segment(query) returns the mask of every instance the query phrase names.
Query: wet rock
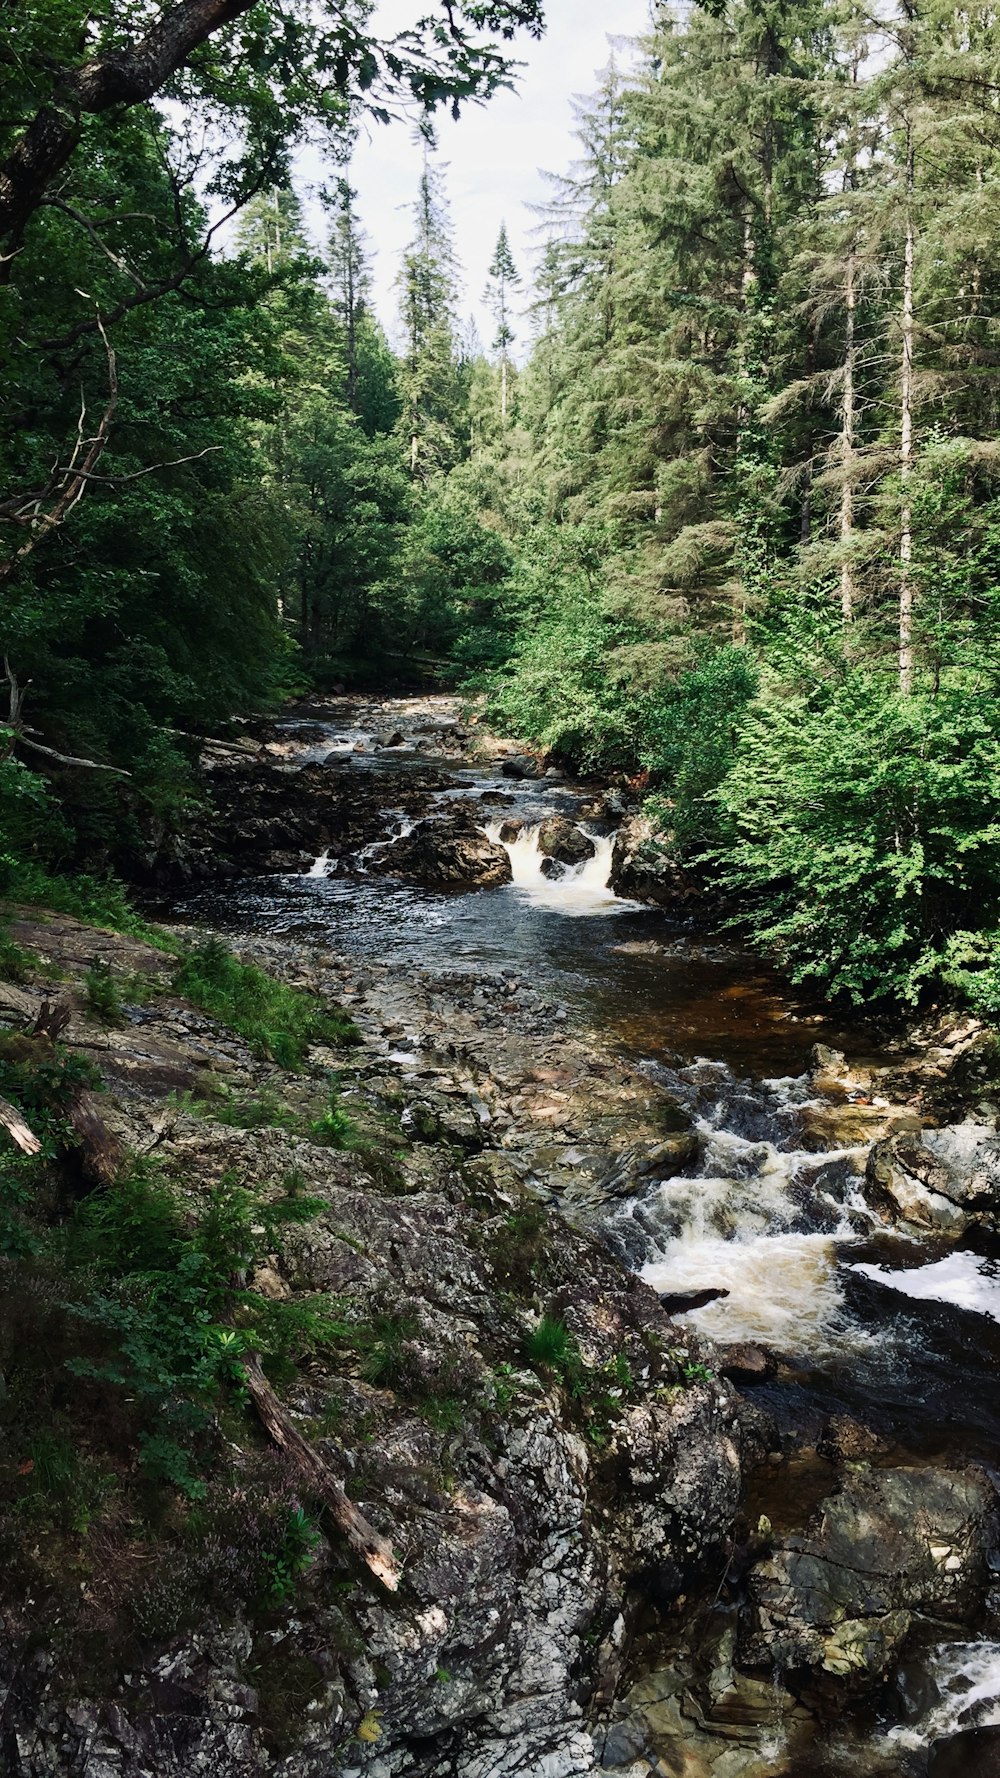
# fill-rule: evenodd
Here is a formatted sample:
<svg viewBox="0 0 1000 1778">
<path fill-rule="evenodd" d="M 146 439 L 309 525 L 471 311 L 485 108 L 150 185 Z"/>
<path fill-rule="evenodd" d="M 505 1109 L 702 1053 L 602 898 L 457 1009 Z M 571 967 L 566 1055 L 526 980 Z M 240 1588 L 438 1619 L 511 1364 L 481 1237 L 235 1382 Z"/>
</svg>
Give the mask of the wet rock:
<svg viewBox="0 0 1000 1778">
<path fill-rule="evenodd" d="M 668 1315 L 675 1316 L 689 1313 L 714 1301 L 726 1298 L 730 1294 L 726 1288 L 707 1288 L 696 1291 L 684 1293 L 661 1293 L 659 1300 Z"/>
<path fill-rule="evenodd" d="M 814 1152 L 827 1152 L 837 1149 L 863 1148 L 895 1132 L 914 1132 L 920 1128 L 920 1119 L 916 1113 L 902 1107 L 847 1100 L 835 1102 L 817 1100 L 802 1107 L 799 1114 L 803 1147 Z"/>
<path fill-rule="evenodd" d="M 987 1556 L 995 1517 L 995 1492 L 984 1472 L 902 1468 L 880 1471 L 862 1469 L 850 1474 L 838 1492 L 822 1502 L 810 1531 L 787 1539 L 750 1572 L 749 1587 L 751 1609 L 741 1644 L 741 1665 L 775 1667 L 857 1691 L 869 1690 L 893 1663 L 907 1637 L 915 1614 L 969 1623 L 981 1607 L 988 1576 Z"/>
<path fill-rule="evenodd" d="M 927 1769 L 927 1778 L 996 1778 L 1000 1770 L 1000 1727 L 968 1729 L 939 1741 L 931 1749 Z"/>
<path fill-rule="evenodd" d="M 737 1343 L 720 1346 L 720 1361 L 718 1367 L 720 1374 L 737 1384 L 749 1384 L 762 1382 L 776 1373 L 778 1367 L 776 1358 L 763 1347 L 750 1343 Z"/>
<path fill-rule="evenodd" d="M 970 1218 L 962 1208 L 943 1195 L 931 1189 L 902 1163 L 893 1140 L 884 1140 L 873 1144 L 866 1165 L 866 1197 L 870 1205 L 894 1224 L 902 1223 L 918 1230 L 947 1234 L 959 1234 L 968 1226 Z M 919 1166 L 921 1151 L 917 1142 L 915 1155 L 909 1143 L 904 1150 Z"/>
<path fill-rule="evenodd" d="M 884 1441 L 871 1430 L 849 1416 L 831 1416 L 817 1443 L 817 1451 L 820 1456 L 835 1462 L 857 1462 L 876 1455 L 884 1446 Z"/>
<path fill-rule="evenodd" d="M 667 843 L 646 817 L 637 814 L 624 822 L 615 840 L 610 877 L 610 887 L 619 897 L 647 902 L 692 913 L 704 898 L 703 886 L 693 874 L 685 870 L 676 862 Z"/>
<path fill-rule="evenodd" d="M 870 1197 L 915 1226 L 954 1234 L 977 1222 L 991 1228 L 1000 1227 L 1000 1138 L 994 1125 L 967 1121 L 960 1124 L 902 1133 L 873 1147 L 867 1171 Z"/>
<path fill-rule="evenodd" d="M 380 749 L 387 749 L 403 745 L 405 738 L 402 732 L 398 730 L 393 730 L 375 734 L 372 738 L 374 746 Z"/>
<path fill-rule="evenodd" d="M 408 836 L 386 847 L 377 859 L 372 859 L 372 868 L 432 885 L 496 886 L 512 880 L 509 856 L 503 847 L 492 842 L 469 815 L 457 814 L 446 819 L 428 819 L 419 823 Z"/>
<path fill-rule="evenodd" d="M 500 763 L 500 771 L 503 776 L 517 780 L 540 780 L 544 775 L 543 769 L 537 760 L 528 755 L 516 754 L 502 759 Z"/>
<path fill-rule="evenodd" d="M 571 821 L 563 817 L 553 817 L 543 823 L 539 829 L 538 840 L 539 850 L 549 859 L 568 865 L 577 865 L 594 857 L 596 849 L 593 840 Z"/>
</svg>

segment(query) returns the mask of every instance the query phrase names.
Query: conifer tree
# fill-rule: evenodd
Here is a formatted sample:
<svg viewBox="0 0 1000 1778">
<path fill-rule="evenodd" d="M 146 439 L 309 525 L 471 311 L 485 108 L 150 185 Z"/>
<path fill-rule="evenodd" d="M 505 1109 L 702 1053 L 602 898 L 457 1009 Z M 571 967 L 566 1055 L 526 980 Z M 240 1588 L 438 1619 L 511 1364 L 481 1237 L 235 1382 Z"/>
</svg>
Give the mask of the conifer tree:
<svg viewBox="0 0 1000 1778">
<path fill-rule="evenodd" d="M 500 410 L 501 424 L 506 424 L 508 411 L 508 377 L 510 358 L 510 348 L 516 337 L 510 322 L 510 292 L 518 287 L 521 280 L 510 246 L 505 222 L 502 221 L 488 274 L 488 281 L 484 297 L 497 325 L 492 347 L 500 354 Z"/>
<path fill-rule="evenodd" d="M 417 199 L 414 205 L 415 234 L 404 254 L 398 280 L 405 347 L 399 377 L 410 477 L 423 481 L 438 469 L 446 468 L 458 457 L 461 397 L 456 338 L 457 264 L 453 245 L 443 169 L 436 165 L 425 143 Z"/>
</svg>

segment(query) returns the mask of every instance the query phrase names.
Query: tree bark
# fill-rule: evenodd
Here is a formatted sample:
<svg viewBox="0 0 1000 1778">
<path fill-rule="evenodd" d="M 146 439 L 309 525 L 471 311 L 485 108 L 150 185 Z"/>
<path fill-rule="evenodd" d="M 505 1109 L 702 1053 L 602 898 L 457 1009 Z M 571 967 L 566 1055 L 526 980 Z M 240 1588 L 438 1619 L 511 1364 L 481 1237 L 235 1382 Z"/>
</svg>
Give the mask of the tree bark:
<svg viewBox="0 0 1000 1778">
<path fill-rule="evenodd" d="M 913 221 L 914 157 L 912 121 L 906 117 L 905 224 L 901 326 L 902 338 L 901 361 L 900 451 L 901 499 L 899 557 L 900 572 L 899 595 L 899 688 L 905 696 L 913 690 L 913 647 L 912 510 L 909 487 L 913 461 L 914 280 L 914 225 Z"/>
<path fill-rule="evenodd" d="M 128 107 L 152 98 L 212 34 L 249 11 L 254 0 L 183 0 L 169 9 L 145 35 L 125 49 L 99 56 L 60 78 L 49 102 L 36 113 L 0 170 L 0 240 L 16 252 L 25 227 L 55 177 L 69 161 L 80 140 L 84 115 L 102 113 L 116 106 Z"/>
<path fill-rule="evenodd" d="M 853 538 L 854 520 L 853 482 L 856 436 L 856 262 L 853 241 L 848 253 L 845 277 L 845 305 L 846 309 L 844 367 L 841 408 L 841 463 L 842 477 L 839 532 L 842 552 L 841 573 L 841 608 L 843 623 L 848 626 L 854 617 L 855 589 L 850 552 Z"/>
<path fill-rule="evenodd" d="M 378 1534 L 348 1497 L 318 1452 L 300 1433 L 264 1376 L 256 1354 L 248 1354 L 243 1363 L 246 1385 L 265 1430 L 278 1446 L 288 1454 L 307 1488 L 321 1499 L 351 1548 L 387 1590 L 397 1592 L 400 1582 L 400 1570 L 389 1543 Z"/>
</svg>

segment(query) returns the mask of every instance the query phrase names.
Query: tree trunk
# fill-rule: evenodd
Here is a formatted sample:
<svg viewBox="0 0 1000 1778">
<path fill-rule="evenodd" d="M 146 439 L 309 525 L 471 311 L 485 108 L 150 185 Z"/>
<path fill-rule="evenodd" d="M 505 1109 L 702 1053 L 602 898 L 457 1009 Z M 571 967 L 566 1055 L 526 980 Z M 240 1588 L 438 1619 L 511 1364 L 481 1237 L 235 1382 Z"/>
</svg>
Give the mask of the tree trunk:
<svg viewBox="0 0 1000 1778">
<path fill-rule="evenodd" d="M 165 12 L 143 37 L 125 49 L 100 56 L 58 80 L 50 102 L 42 107 L 25 129 L 0 170 L 0 239 L 17 248 L 25 227 L 52 182 L 73 155 L 82 134 L 84 115 L 104 112 L 115 106 L 129 107 L 150 99 L 213 33 L 250 10 L 254 0 L 183 0 Z"/>
<path fill-rule="evenodd" d="M 501 418 L 502 424 L 506 424 L 508 405 L 508 368 L 506 354 L 501 359 Z"/>
<path fill-rule="evenodd" d="M 853 482 L 856 438 L 856 261 L 853 241 L 848 253 L 845 278 L 845 305 L 846 311 L 844 365 L 841 408 L 841 469 L 843 477 L 841 491 L 839 533 L 842 552 L 841 575 L 841 608 L 844 625 L 850 625 L 854 614 L 855 589 L 850 552 L 853 538 L 854 520 Z"/>
<path fill-rule="evenodd" d="M 914 226 L 913 221 L 914 155 L 912 122 L 906 118 L 906 137 L 905 231 L 901 325 L 902 329 L 901 370 L 900 445 L 901 502 L 899 555 L 900 573 L 899 598 L 899 688 L 905 696 L 913 690 L 913 643 L 912 514 L 910 487 L 913 459 L 913 391 L 914 335 L 913 291 L 914 281 Z"/>
</svg>

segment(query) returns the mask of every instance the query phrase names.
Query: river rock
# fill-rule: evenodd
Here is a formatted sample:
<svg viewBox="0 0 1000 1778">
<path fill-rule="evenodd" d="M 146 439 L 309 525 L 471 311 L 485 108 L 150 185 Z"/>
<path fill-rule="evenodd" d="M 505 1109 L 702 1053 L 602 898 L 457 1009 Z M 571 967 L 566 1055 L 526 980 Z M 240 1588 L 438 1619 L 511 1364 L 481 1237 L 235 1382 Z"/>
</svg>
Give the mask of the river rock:
<svg viewBox="0 0 1000 1778">
<path fill-rule="evenodd" d="M 914 1226 L 954 1234 L 977 1222 L 995 1230 L 1000 1224 L 1000 1138 L 994 1125 L 967 1121 L 959 1124 L 901 1134 L 875 1145 L 868 1160 L 867 1175 L 870 1198 Z"/>
<path fill-rule="evenodd" d="M 379 733 L 372 737 L 373 743 L 377 748 L 386 749 L 403 745 L 405 737 L 402 732 L 398 730 Z"/>
<path fill-rule="evenodd" d="M 577 865 L 594 857 L 596 849 L 593 840 L 571 821 L 564 817 L 553 817 L 543 822 L 539 830 L 538 843 L 540 852 L 550 859 L 566 865 Z"/>
<path fill-rule="evenodd" d="M 531 755 L 515 754 L 502 759 L 500 763 L 501 774 L 506 777 L 518 780 L 532 780 L 541 779 L 544 775 L 543 767 Z"/>
<path fill-rule="evenodd" d="M 763 1347 L 748 1342 L 723 1345 L 719 1349 L 720 1354 L 719 1373 L 737 1385 L 759 1383 L 774 1375 L 778 1369 L 777 1359 Z"/>
<path fill-rule="evenodd" d="M 408 835 L 388 846 L 372 863 L 372 868 L 432 885 L 497 886 L 511 881 L 512 875 L 508 854 L 502 846 L 492 842 L 469 815 L 460 813 L 444 819 L 424 819 Z"/>
<path fill-rule="evenodd" d="M 873 1687 L 899 1654 L 916 1613 L 961 1623 L 971 1621 L 980 1609 L 988 1579 L 988 1557 L 997 1496 L 984 1471 L 899 1468 L 883 1470 L 860 1469 L 849 1474 L 839 1492 L 823 1501 L 808 1532 L 788 1538 L 750 1572 L 750 1612 L 741 1643 L 741 1665 L 776 1667 L 859 1692 Z"/>
<path fill-rule="evenodd" d="M 701 884 L 677 863 L 665 839 L 645 816 L 635 815 L 624 822 L 615 840 L 609 886 L 620 897 L 691 911 L 704 895 Z"/>
</svg>

